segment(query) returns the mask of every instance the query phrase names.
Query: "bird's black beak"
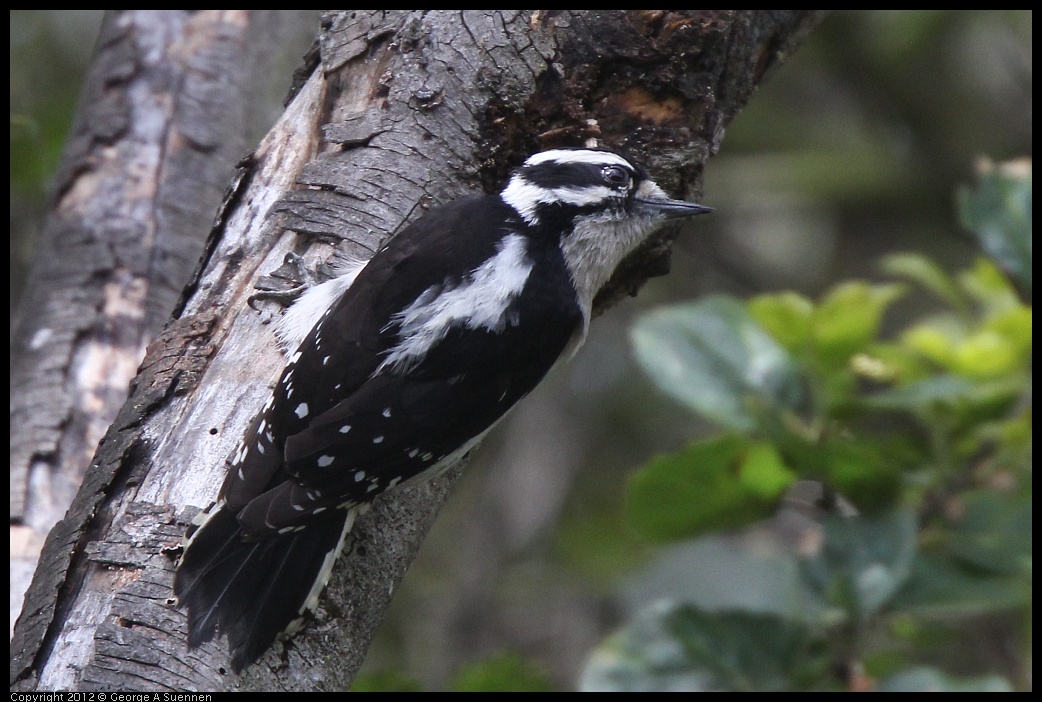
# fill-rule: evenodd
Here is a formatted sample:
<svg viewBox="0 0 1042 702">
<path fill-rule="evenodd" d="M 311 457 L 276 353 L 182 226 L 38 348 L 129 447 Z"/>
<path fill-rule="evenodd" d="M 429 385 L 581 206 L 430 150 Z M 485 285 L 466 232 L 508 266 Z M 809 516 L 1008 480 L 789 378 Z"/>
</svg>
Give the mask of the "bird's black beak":
<svg viewBox="0 0 1042 702">
<path fill-rule="evenodd" d="M 702 214 L 714 212 L 714 208 L 680 200 L 643 198 L 636 198 L 635 203 L 648 214 L 660 216 L 670 219 L 682 218 Z"/>
</svg>

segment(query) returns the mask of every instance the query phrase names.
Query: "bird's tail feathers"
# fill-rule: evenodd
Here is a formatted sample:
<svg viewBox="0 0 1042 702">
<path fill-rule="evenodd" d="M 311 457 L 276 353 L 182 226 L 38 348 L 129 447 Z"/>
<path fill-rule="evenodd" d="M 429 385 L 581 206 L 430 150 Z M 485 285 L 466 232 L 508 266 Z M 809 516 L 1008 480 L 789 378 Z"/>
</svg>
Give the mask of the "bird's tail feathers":
<svg viewBox="0 0 1042 702">
<path fill-rule="evenodd" d="M 188 609 L 189 628 L 188 645 L 193 648 L 211 640 L 218 631 L 228 637 L 232 669 L 237 672 L 254 661 L 281 636 L 293 634 L 307 610 L 315 607 L 354 520 L 355 510 L 332 510 L 329 518 L 310 524 L 303 530 L 281 534 L 257 541 L 244 541 L 241 527 L 232 512 L 219 502 L 189 540 L 175 578 L 174 589 L 180 605 Z"/>
</svg>

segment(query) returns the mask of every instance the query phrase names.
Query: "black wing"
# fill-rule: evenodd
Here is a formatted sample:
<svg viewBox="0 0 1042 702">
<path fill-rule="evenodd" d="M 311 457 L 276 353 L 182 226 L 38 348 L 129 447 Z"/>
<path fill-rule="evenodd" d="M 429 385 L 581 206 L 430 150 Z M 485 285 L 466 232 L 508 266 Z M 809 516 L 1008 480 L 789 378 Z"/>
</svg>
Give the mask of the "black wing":
<svg viewBox="0 0 1042 702">
<path fill-rule="evenodd" d="M 526 240 L 526 254 L 535 271 L 505 312 L 507 322 L 499 328 L 452 326 L 415 365 L 383 366 L 390 350 L 401 342 L 401 312 L 423 295 L 432 298 L 462 283 L 455 271 L 473 271 L 496 254 L 505 232 L 495 226 L 516 215 L 496 197 L 462 201 L 426 215 L 417 226 L 426 228 L 423 242 L 407 229 L 379 252 L 293 354 L 268 408 L 255 423 L 221 492 L 249 539 L 298 528 L 324 510 L 366 502 L 384 490 L 446 461 L 491 427 L 503 414 L 542 379 L 583 323 L 556 241 Z"/>
</svg>

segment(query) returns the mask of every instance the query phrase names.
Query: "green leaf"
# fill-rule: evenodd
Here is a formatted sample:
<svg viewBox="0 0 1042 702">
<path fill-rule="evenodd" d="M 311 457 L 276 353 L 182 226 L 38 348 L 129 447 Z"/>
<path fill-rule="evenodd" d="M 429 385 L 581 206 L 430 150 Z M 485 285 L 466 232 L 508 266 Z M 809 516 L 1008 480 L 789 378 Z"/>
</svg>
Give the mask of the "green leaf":
<svg viewBox="0 0 1042 702">
<path fill-rule="evenodd" d="M 580 689 L 588 691 L 745 691 L 802 689 L 811 686 L 824 674 L 829 662 L 824 642 L 805 626 L 773 615 L 735 611 L 707 612 L 691 606 L 664 602 L 646 612 L 595 650 L 583 673 Z"/>
<path fill-rule="evenodd" d="M 940 320 L 936 319 L 927 322 L 912 326 L 901 333 L 900 340 L 901 346 L 939 366 L 950 367 L 954 359 L 956 344 L 965 334 L 965 330 L 962 325 L 953 325 L 949 319 Z"/>
<path fill-rule="evenodd" d="M 862 510 L 875 511 L 891 506 L 900 492 L 902 471 L 915 456 L 914 449 L 910 448 L 906 440 L 896 433 L 884 439 L 876 439 L 865 436 L 848 436 L 831 432 L 816 446 L 808 447 L 817 454 L 814 458 L 817 462 L 828 483 L 841 494 L 850 496 Z M 796 463 L 793 458 L 793 464 L 802 468 L 803 463 Z"/>
<path fill-rule="evenodd" d="M 974 262 L 972 267 L 959 273 L 958 280 L 960 287 L 972 298 L 978 302 L 987 310 L 1002 310 L 1021 303 L 1016 292 L 1011 286 L 1009 281 L 991 260 L 981 257 Z"/>
<path fill-rule="evenodd" d="M 967 309 L 967 300 L 957 284 L 935 261 L 920 254 L 912 253 L 901 253 L 885 256 L 881 262 L 881 267 L 887 274 L 916 283 L 956 309 L 963 310 Z"/>
<path fill-rule="evenodd" d="M 860 377 L 869 380 L 872 384 L 889 383 L 903 386 L 928 377 L 937 370 L 935 365 L 923 358 L 921 354 L 900 343 L 877 343 L 870 346 L 866 353 L 855 355 L 851 360 L 850 369 Z"/>
<path fill-rule="evenodd" d="M 629 521 L 643 537 L 654 540 L 669 540 L 689 537 L 701 533 L 740 526 L 768 515 L 774 501 L 795 477 L 784 465 L 775 451 L 766 444 L 752 444 L 737 436 L 723 436 L 690 445 L 678 453 L 657 457 L 630 479 L 626 507 Z"/>
<path fill-rule="evenodd" d="M 815 639 L 806 626 L 771 615 L 739 611 L 708 613 L 689 606 L 676 610 L 670 629 L 683 646 L 689 661 L 702 667 L 716 679 L 715 689 L 752 690 L 773 690 L 798 688 L 810 683 L 824 671 L 828 663 L 824 642 Z"/>
<path fill-rule="evenodd" d="M 978 167 L 978 182 L 974 188 L 961 188 L 958 194 L 959 211 L 963 225 L 976 235 L 983 250 L 1005 270 L 1030 297 L 1032 288 L 1032 168 L 1029 159 L 996 165 L 985 160 Z"/>
<path fill-rule="evenodd" d="M 1022 496 L 986 490 L 968 492 L 962 496 L 962 513 L 948 534 L 945 543 L 953 554 L 969 563 L 992 572 L 1032 577 L 1032 501 L 1030 496 Z"/>
<path fill-rule="evenodd" d="M 896 388 L 871 395 L 863 401 L 866 406 L 881 409 L 904 410 L 917 412 L 954 404 L 969 399 L 975 392 L 975 385 L 969 380 L 952 374 L 944 374 L 930 377 L 903 387 Z"/>
<path fill-rule="evenodd" d="M 890 514 L 873 517 L 832 518 L 825 521 L 825 540 L 818 554 L 807 561 L 804 570 L 808 583 L 828 601 L 843 609 L 853 621 L 864 622 L 885 606 L 908 579 L 915 556 L 917 531 L 915 514 L 910 511 L 898 511 Z"/>
<path fill-rule="evenodd" d="M 937 554 L 925 553 L 914 560 L 912 572 L 908 581 L 891 603 L 893 609 L 916 615 L 933 617 L 976 616 L 1028 604 L 1031 598 L 1030 585 L 1014 578 L 990 575 L 954 562 Z"/>
<path fill-rule="evenodd" d="M 1018 305 L 997 312 L 986 320 L 984 328 L 999 334 L 1008 341 L 1018 354 L 1025 362 L 1030 360 L 1033 338 L 1033 312 L 1031 307 Z"/>
<path fill-rule="evenodd" d="M 765 442 L 757 442 L 750 446 L 739 470 L 739 484 L 746 494 L 757 497 L 766 502 L 772 502 L 781 495 L 784 490 L 797 480 L 797 476 L 786 466 L 782 458 L 774 446 Z"/>
<path fill-rule="evenodd" d="M 803 402 L 804 388 L 800 370 L 788 353 L 753 321 L 740 302 L 731 298 L 715 297 L 695 303 L 660 309 L 641 318 L 633 328 L 631 335 L 638 361 L 660 389 L 702 415 L 732 430 L 750 432 L 757 427 L 761 413 L 798 409 Z"/>
<path fill-rule="evenodd" d="M 538 665 L 513 653 L 504 653 L 489 659 L 472 663 L 463 667 L 451 685 L 451 690 L 455 692 L 550 692 L 554 689 L 547 674 Z"/>
<path fill-rule="evenodd" d="M 1017 349 L 1002 335 L 992 330 L 984 329 L 970 335 L 956 346 L 950 369 L 965 377 L 981 379 L 997 377 L 1014 371 L 1020 367 L 1021 359 Z"/>
<path fill-rule="evenodd" d="M 887 307 L 904 293 L 904 287 L 898 284 L 874 285 L 856 281 L 848 281 L 838 285 L 829 292 L 814 311 L 813 320 L 813 336 L 820 358 L 831 367 L 843 367 L 852 355 L 862 350 L 876 338 L 883 313 Z"/>
<path fill-rule="evenodd" d="M 778 517 L 766 523 L 763 531 L 757 530 L 757 538 L 737 538 L 731 533 L 714 534 L 663 546 L 626 581 L 625 590 L 644 601 L 677 600 L 711 611 L 738 610 L 777 615 L 787 620 L 815 623 L 823 620 L 829 610 L 816 594 L 807 587 L 801 572 L 801 558 L 792 550 L 776 547 L 774 539 L 781 541 L 791 536 L 795 540 L 813 528 L 808 524 L 812 517 L 794 520 L 787 506 L 779 509 Z M 767 532 L 775 535 L 766 539 L 758 537 Z"/>
<path fill-rule="evenodd" d="M 1012 686 L 1006 679 L 996 675 L 967 678 L 956 678 L 930 667 L 916 667 L 890 676 L 881 681 L 876 688 L 876 692 L 1013 692 Z"/>
<path fill-rule="evenodd" d="M 814 305 L 809 299 L 796 293 L 787 291 L 781 293 L 757 296 L 748 302 L 749 313 L 775 340 L 791 353 L 798 355 L 805 351 L 810 338 Z"/>
<path fill-rule="evenodd" d="M 1014 304 L 993 311 L 979 328 L 966 335 L 955 344 L 946 365 L 955 372 L 967 377 L 977 379 L 996 378 L 1000 376 L 1029 372 L 1032 349 L 1032 309 L 1019 304 Z"/>
</svg>

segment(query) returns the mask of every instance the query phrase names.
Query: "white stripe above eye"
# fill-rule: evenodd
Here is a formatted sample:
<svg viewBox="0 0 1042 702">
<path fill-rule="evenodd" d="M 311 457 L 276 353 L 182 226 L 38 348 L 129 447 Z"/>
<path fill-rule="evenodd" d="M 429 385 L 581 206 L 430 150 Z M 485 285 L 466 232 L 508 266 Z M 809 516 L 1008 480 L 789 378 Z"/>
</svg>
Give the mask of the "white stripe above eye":
<svg viewBox="0 0 1042 702">
<path fill-rule="evenodd" d="M 528 257 L 524 237 L 513 234 L 504 237 L 497 247 L 497 253 L 474 270 L 455 287 L 443 291 L 438 285 L 427 289 L 410 305 L 393 316 L 392 322 L 400 325 L 399 336 L 400 342 L 392 348 L 374 374 L 378 374 L 389 368 L 399 372 L 407 370 L 421 360 L 453 327 L 464 326 L 470 329 L 483 328 L 496 333 L 502 332 L 508 323 L 507 309 L 522 291 L 534 264 Z"/>
<path fill-rule="evenodd" d="M 511 180 L 501 194 L 501 198 L 519 214 L 530 226 L 538 222 L 536 211 L 539 205 L 561 203 L 580 207 L 596 205 L 618 196 L 617 192 L 608 187 L 600 185 L 592 185 L 583 187 L 565 186 L 546 188 L 536 185 L 526 180 L 522 174 L 517 174 Z"/>
<path fill-rule="evenodd" d="M 578 163 L 612 165 L 619 165 L 631 170 L 634 166 L 624 158 L 611 152 L 582 149 L 573 150 L 567 149 L 552 149 L 535 154 L 525 161 L 525 166 L 533 166 L 552 161 L 559 163 Z"/>
</svg>

